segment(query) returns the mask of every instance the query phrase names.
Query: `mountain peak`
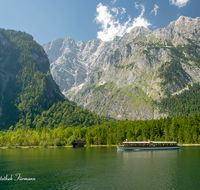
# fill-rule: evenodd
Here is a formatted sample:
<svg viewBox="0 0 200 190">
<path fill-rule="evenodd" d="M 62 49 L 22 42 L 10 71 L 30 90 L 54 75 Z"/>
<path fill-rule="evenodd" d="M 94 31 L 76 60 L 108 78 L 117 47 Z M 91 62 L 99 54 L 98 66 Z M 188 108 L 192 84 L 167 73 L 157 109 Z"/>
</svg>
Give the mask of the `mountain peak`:
<svg viewBox="0 0 200 190">
<path fill-rule="evenodd" d="M 175 21 L 170 22 L 170 24 L 166 27 L 172 26 L 181 25 L 185 26 L 183 25 L 191 25 L 191 24 L 193 25 L 192 28 L 196 27 L 194 26 L 200 24 L 200 17 L 193 18 L 185 16 L 182 16 L 182 15 Z"/>
<path fill-rule="evenodd" d="M 189 22 L 199 19 L 199 17 L 193 18 L 181 15 L 176 21 L 173 21 L 179 23 Z"/>
<path fill-rule="evenodd" d="M 0 71 L 0 129 L 9 127 L 16 124 L 19 120 L 23 121 L 22 117 L 26 117 L 30 120 L 29 124 L 21 123 L 21 125 L 27 126 L 31 127 L 31 122 L 33 119 L 34 115 L 40 114 L 43 110 L 47 109 L 57 101 L 64 98 L 59 89 L 58 85 L 54 82 L 49 68 L 50 64 L 47 56 L 43 48 L 39 44 L 34 41 L 32 36 L 24 32 L 9 30 L 0 29 L 0 66 L 1 64 Z"/>
<path fill-rule="evenodd" d="M 62 92 L 71 100 L 84 107 L 97 113 L 105 116 L 109 116 L 122 119 L 125 118 L 132 119 L 139 117 L 146 119 L 156 118 L 159 114 L 154 110 L 155 102 L 159 102 L 165 95 L 167 91 L 172 93 L 181 90 L 187 83 L 192 81 L 200 82 L 199 71 L 199 55 L 200 49 L 198 45 L 200 42 L 200 18 L 193 18 L 181 16 L 177 20 L 172 22 L 166 27 L 152 31 L 144 27 L 135 27 L 129 32 L 120 37 L 116 36 L 112 41 L 106 42 L 99 40 L 90 40 L 84 47 L 67 45 L 58 51 L 60 56 L 51 63 L 52 67 L 51 71 L 55 80 L 60 87 Z M 52 48 L 52 54 L 47 51 L 49 57 L 55 56 L 55 52 Z M 186 49 L 188 45 L 192 48 L 188 52 Z M 190 40 L 196 43 L 194 47 Z"/>
</svg>

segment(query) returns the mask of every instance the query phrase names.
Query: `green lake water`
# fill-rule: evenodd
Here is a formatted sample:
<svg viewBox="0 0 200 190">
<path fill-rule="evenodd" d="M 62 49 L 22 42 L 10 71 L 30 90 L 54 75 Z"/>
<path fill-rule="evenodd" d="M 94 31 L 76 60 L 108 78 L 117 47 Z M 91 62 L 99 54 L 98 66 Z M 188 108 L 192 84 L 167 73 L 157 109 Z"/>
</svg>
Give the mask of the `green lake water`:
<svg viewBox="0 0 200 190">
<path fill-rule="evenodd" d="M 126 190 L 139 189 L 143 190 L 147 189 L 160 190 L 186 190 L 184 189 L 193 190 L 200 189 L 200 147 L 183 147 L 179 150 L 145 151 L 122 151 L 118 152 L 116 147 L 89 147 L 85 148 L 56 148 L 50 149 L 46 148 L 16 149 L 0 149 L 0 190 L 14 189 L 19 190 L 36 189 L 40 190 L 67 189 L 77 190 L 82 189 L 88 190 L 93 189 L 108 190 L 113 189 Z M 19 180 L 19 174 L 21 177 L 20 179 L 29 178 L 30 181 Z M 8 181 L 6 179 L 11 178 L 12 175 L 12 180 Z"/>
</svg>

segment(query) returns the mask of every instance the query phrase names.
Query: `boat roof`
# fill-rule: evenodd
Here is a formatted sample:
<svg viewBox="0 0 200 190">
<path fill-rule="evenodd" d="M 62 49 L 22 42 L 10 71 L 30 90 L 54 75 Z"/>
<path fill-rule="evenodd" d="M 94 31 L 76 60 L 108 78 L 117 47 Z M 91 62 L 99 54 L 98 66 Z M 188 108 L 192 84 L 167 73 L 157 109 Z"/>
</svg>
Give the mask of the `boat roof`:
<svg viewBox="0 0 200 190">
<path fill-rule="evenodd" d="M 122 142 L 124 143 L 135 144 L 139 143 L 137 144 L 142 143 L 147 143 L 145 144 L 154 143 L 166 143 L 167 144 L 172 143 L 176 143 L 178 142 L 164 141 L 137 141 L 133 142 Z"/>
</svg>

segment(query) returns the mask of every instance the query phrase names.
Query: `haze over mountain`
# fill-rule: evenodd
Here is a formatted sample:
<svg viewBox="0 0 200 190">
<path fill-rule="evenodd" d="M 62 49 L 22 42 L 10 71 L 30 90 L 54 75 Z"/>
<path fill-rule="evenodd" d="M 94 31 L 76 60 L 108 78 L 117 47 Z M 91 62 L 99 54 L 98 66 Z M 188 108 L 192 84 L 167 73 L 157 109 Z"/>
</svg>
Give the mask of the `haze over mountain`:
<svg viewBox="0 0 200 190">
<path fill-rule="evenodd" d="M 162 28 L 152 31 L 143 27 L 136 27 L 121 37 L 117 37 L 113 40 L 108 42 L 104 42 L 100 40 L 92 40 L 87 43 L 80 41 L 77 42 L 69 38 L 61 39 L 56 39 L 48 43 L 43 45 L 51 64 L 50 68 L 54 79 L 66 97 L 87 109 L 101 115 L 114 117 L 118 119 L 133 119 L 137 118 L 148 119 L 157 118 L 164 115 L 158 113 L 158 104 L 168 93 L 172 94 L 183 89 L 189 84 L 200 82 L 200 58 L 199 54 L 200 50 L 200 18 L 193 19 L 188 17 L 181 16 L 178 20 L 170 23 L 166 28 Z"/>
</svg>

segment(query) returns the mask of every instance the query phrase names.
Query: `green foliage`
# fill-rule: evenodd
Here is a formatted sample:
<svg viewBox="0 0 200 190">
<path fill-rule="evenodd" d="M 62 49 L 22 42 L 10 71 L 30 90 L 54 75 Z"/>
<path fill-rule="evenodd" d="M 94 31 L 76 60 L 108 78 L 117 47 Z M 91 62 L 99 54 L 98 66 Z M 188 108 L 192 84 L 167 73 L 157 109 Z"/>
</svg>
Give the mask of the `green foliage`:
<svg viewBox="0 0 200 190">
<path fill-rule="evenodd" d="M 94 89 L 93 93 L 101 92 L 102 93 L 106 91 L 111 91 L 115 88 L 116 84 L 112 82 L 108 82 L 104 84 L 99 86 Z"/>
<path fill-rule="evenodd" d="M 133 85 L 128 85 L 127 87 L 123 88 L 118 88 L 113 91 L 110 95 L 110 98 L 111 96 L 113 100 L 118 101 L 120 102 L 121 100 L 126 99 L 126 101 L 132 103 L 132 107 L 134 108 L 138 108 L 139 106 L 144 105 L 148 107 L 153 107 L 154 105 L 154 101 L 146 95 L 142 89 L 138 87 L 133 87 Z"/>
<path fill-rule="evenodd" d="M 44 49 L 35 41 L 34 41 L 32 36 L 31 35 L 24 32 L 12 30 L 8 30 L 0 29 L 0 32 L 4 34 L 4 35 L 12 44 L 13 49 L 19 49 L 20 51 L 27 50 L 31 52 L 35 52 L 36 53 L 40 56 L 44 56 L 46 55 Z"/>
<path fill-rule="evenodd" d="M 161 101 L 159 105 L 160 109 L 160 112 L 163 113 L 167 112 L 169 115 L 169 116 L 173 118 L 178 116 L 182 117 L 184 116 L 193 115 L 200 112 L 200 85 L 198 84 L 193 84 L 193 86 L 190 86 L 189 84 L 189 91 L 187 90 L 183 91 L 181 94 L 172 96 L 168 95 L 168 97 L 161 99 Z"/>
<path fill-rule="evenodd" d="M 199 54 L 200 50 L 200 46 L 195 43 L 196 42 L 190 39 L 186 39 L 188 40 L 188 43 L 183 45 L 177 45 L 177 47 L 172 46 L 170 47 L 171 53 L 171 58 L 180 63 L 181 62 L 188 64 L 188 61 L 190 61 L 194 62 L 196 66 L 200 67 L 200 56 Z M 184 55 L 186 54 L 187 56 Z"/>
<path fill-rule="evenodd" d="M 121 54 L 119 49 L 117 49 L 113 52 L 114 51 L 109 52 L 112 53 L 108 55 L 109 60 L 111 64 L 115 64 L 119 62 L 121 59 Z"/>
<path fill-rule="evenodd" d="M 171 62 L 165 62 L 165 64 L 162 64 L 160 68 L 159 69 L 160 74 L 159 75 L 160 78 L 164 78 L 164 82 L 162 82 L 162 85 L 171 84 L 173 84 L 174 83 L 183 88 L 188 82 L 190 78 L 190 76 L 184 71 L 182 67 L 178 61 L 173 59 Z"/>
<path fill-rule="evenodd" d="M 128 69 L 134 66 L 135 62 L 133 62 L 127 65 L 115 64 L 114 67 L 120 69 Z"/>
<path fill-rule="evenodd" d="M 180 46 L 178 46 L 178 50 L 179 49 L 182 51 L 186 52 L 189 56 L 189 58 L 188 59 L 194 62 L 196 66 L 200 67 L 200 53 L 199 55 L 200 50 L 200 46 L 195 43 L 195 41 L 193 41 L 190 39 L 188 39 L 188 44 L 182 47 Z"/>
<path fill-rule="evenodd" d="M 35 61 L 33 53 L 48 59 L 42 47 L 33 40 L 33 37 L 23 32 L 17 32 L 10 30 L 5 30 L 1 29 L 0 31 L 7 39 L 12 44 L 4 48 L 6 53 L 2 54 L 0 69 L 10 72 L 10 77 L 5 89 L 3 89 L 3 81 L 0 81 L 0 90 L 4 92 L 0 98 L 3 98 L 3 114 L 0 121 L 0 129 L 10 129 L 6 132 L 0 130 L 0 145 L 9 147 L 14 146 L 41 146 L 46 147 L 52 145 L 60 146 L 63 145 L 70 145 L 73 140 L 78 139 L 82 140 L 87 144 L 109 144 L 107 145 L 122 143 L 124 139 L 133 140 L 171 140 L 180 141 L 186 143 L 200 143 L 200 115 L 194 115 L 200 110 L 199 97 L 200 86 L 196 84 L 189 87 L 191 91 L 185 91 L 181 94 L 173 97 L 169 96 L 160 102 L 161 112 L 168 112 L 173 119 L 168 118 L 157 120 L 141 121 L 123 121 L 117 122 L 113 119 L 103 117 L 90 112 L 65 99 L 52 85 L 49 79 L 49 63 L 39 66 Z M 163 85 L 170 83 L 175 83 L 182 87 L 187 84 L 189 77 L 180 65 L 180 61 L 186 62 L 184 52 L 186 52 L 198 67 L 200 62 L 200 58 L 198 54 L 199 46 L 192 41 L 188 41 L 188 45 L 174 47 L 172 43 L 168 42 L 167 43 L 171 52 L 172 60 L 162 65 L 160 69 L 160 77 L 165 79 Z M 133 107 L 145 105 L 154 105 L 153 100 L 146 95 L 140 88 L 129 86 L 125 88 L 116 88 L 115 83 L 106 83 L 103 85 L 97 86 L 94 84 L 88 87 L 88 90 L 94 89 L 93 93 L 103 93 L 110 90 L 114 90 L 108 97 L 116 101 L 127 100 L 131 100 Z M 134 63 L 125 66 L 117 64 L 122 59 L 118 49 L 109 56 L 116 68 L 122 69 L 132 67 Z M 143 51 L 148 59 L 154 59 L 147 51 Z M 163 48 L 162 44 L 154 44 L 154 48 Z M 99 72 L 97 77 L 100 78 L 103 73 Z M 190 115 L 187 117 L 176 117 Z"/>
<path fill-rule="evenodd" d="M 114 119 L 106 118 L 102 116 L 96 115 L 96 114 L 77 106 L 76 105 L 75 103 L 65 100 L 64 102 L 60 102 L 53 104 L 53 106 L 47 111 L 43 111 L 41 115 L 37 115 L 34 119 L 32 126 L 34 128 L 41 128 L 45 127 L 50 128 L 64 127 L 79 126 L 90 126 L 98 124 L 102 124 L 103 122 L 114 121 L 112 122 L 116 121 Z"/>
<path fill-rule="evenodd" d="M 166 40 L 167 44 L 167 46 L 173 46 L 172 42 L 170 40 Z"/>
<path fill-rule="evenodd" d="M 149 51 L 145 50 L 143 50 L 143 55 L 144 53 L 146 57 L 149 61 L 150 64 L 152 60 L 159 61 L 159 59 L 152 55 L 151 54 Z M 158 48 L 157 46 L 156 48 Z"/>
<path fill-rule="evenodd" d="M 6 146 L 10 147 L 17 146 L 41 146 L 45 147 L 50 146 L 61 146 L 70 145 L 75 140 L 81 139 L 86 145 L 114 145 L 121 144 L 126 138 L 129 141 L 144 141 L 148 140 L 157 141 L 176 141 L 182 143 L 194 143 L 200 143 L 200 115 L 196 115 L 182 118 L 178 117 L 173 119 L 167 118 L 156 120 L 145 120 L 131 121 L 125 120 L 115 123 L 104 123 L 100 125 L 94 125 L 90 127 L 80 127 L 82 126 L 63 128 L 65 127 L 60 127 L 53 129 L 48 128 L 44 127 L 39 130 L 33 130 L 29 128 L 21 128 L 23 129 L 16 128 L 13 130 L 12 128 L 5 132 L 0 131 L 0 146 Z"/>
<path fill-rule="evenodd" d="M 59 91 L 59 87 L 51 82 L 49 70 L 49 61 L 38 64 L 35 60 L 33 55 L 37 55 L 44 60 L 48 60 L 48 59 L 42 47 L 33 40 L 32 36 L 23 32 L 18 32 L 11 30 L 0 29 L 0 31 L 6 38 L 10 44 L 8 47 L 3 47 L 6 53 L 2 55 L 3 59 L 1 66 L 2 72 L 6 71 L 11 76 L 7 82 L 6 88 L 2 89 L 3 83 L 4 81 L 0 81 L 0 88 L 3 92 L 3 100 L 2 106 L 3 114 L 0 120 L 0 129 L 7 129 L 12 125 L 18 128 L 28 127 L 33 128 L 40 128 L 44 127 L 53 128 L 60 126 L 65 126 L 65 127 L 81 125 L 89 126 L 100 123 L 110 120 L 92 113 L 79 107 L 75 103 L 68 101 Z M 40 143 L 44 145 L 45 141 Z"/>
</svg>

